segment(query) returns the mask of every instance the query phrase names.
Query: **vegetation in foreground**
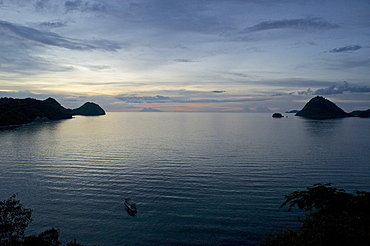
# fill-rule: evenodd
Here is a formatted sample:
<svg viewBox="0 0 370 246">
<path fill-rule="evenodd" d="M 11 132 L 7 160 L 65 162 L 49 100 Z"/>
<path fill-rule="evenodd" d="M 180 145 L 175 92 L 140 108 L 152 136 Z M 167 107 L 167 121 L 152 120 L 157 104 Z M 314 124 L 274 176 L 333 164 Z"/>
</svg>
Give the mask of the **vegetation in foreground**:
<svg viewBox="0 0 370 246">
<path fill-rule="evenodd" d="M 351 245 L 362 246 L 366 246 L 370 245 L 370 192 L 361 191 L 357 191 L 353 194 L 347 193 L 342 189 L 338 189 L 331 186 L 331 184 L 320 184 L 320 183 L 309 187 L 305 190 L 301 191 L 295 191 L 285 196 L 285 202 L 280 206 L 283 207 L 287 205 L 289 209 L 296 208 L 307 211 L 303 219 L 299 218 L 301 225 L 298 231 L 290 229 L 271 234 L 267 234 L 265 239 L 258 245 L 263 246 L 327 246 L 347 246 Z"/>
<path fill-rule="evenodd" d="M 299 230 L 281 230 L 275 233 L 269 234 L 263 239 L 259 246 L 340 246 L 356 245 L 357 246 L 366 246 L 370 245 L 370 192 L 361 191 L 357 191 L 353 194 L 345 192 L 345 190 L 332 187 L 331 184 L 323 184 L 319 183 L 309 187 L 302 191 L 295 191 L 285 196 L 285 201 L 280 207 L 288 206 L 289 210 L 295 207 L 299 209 L 307 211 L 303 219 L 298 219 L 301 223 Z M 8 199 L 0 203 L 0 246 L 57 246 L 61 245 L 59 238 L 59 231 L 53 228 L 45 231 L 38 235 L 25 236 L 24 233 L 28 225 L 31 221 L 32 210 L 23 207 L 23 206 L 14 194 Z M 66 246 L 83 246 L 75 240 L 66 244 Z"/>
<path fill-rule="evenodd" d="M 32 209 L 24 208 L 20 201 L 16 199 L 16 195 L 13 195 L 8 199 L 4 201 L 0 202 L 0 246 L 57 246 L 61 245 L 59 238 L 59 230 L 52 228 L 43 232 L 37 236 L 36 235 L 26 236 L 24 235 L 25 231 L 32 219 Z M 68 246 L 83 246 L 75 241 L 65 244 Z"/>
</svg>

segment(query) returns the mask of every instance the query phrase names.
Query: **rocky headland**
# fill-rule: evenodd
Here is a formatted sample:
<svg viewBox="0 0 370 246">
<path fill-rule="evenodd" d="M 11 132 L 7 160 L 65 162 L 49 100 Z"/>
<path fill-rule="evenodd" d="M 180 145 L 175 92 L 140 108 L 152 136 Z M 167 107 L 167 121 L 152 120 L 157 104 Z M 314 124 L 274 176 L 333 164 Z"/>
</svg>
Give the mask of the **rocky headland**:
<svg viewBox="0 0 370 246">
<path fill-rule="evenodd" d="M 320 96 L 316 96 L 309 101 L 303 108 L 303 109 L 296 113 L 295 116 L 299 116 L 314 119 L 329 119 L 349 117 L 370 117 L 370 109 L 365 111 L 354 111 L 351 113 L 347 113 L 342 109 L 332 102 Z"/>
<path fill-rule="evenodd" d="M 105 111 L 97 104 L 90 102 L 86 102 L 86 103 L 79 107 L 80 108 L 73 109 L 70 111 L 72 115 L 77 115 L 92 116 L 105 115 Z"/>
<path fill-rule="evenodd" d="M 94 103 L 86 103 L 80 107 L 76 109 L 69 109 L 65 108 L 58 102 L 54 98 L 49 98 L 45 100 L 39 100 L 30 98 L 22 99 L 4 98 L 0 98 L 0 126 L 6 126 L 26 124 L 31 123 L 37 121 L 56 120 L 63 119 L 70 119 L 74 115 L 104 115 L 105 111 L 98 105 Z"/>
</svg>

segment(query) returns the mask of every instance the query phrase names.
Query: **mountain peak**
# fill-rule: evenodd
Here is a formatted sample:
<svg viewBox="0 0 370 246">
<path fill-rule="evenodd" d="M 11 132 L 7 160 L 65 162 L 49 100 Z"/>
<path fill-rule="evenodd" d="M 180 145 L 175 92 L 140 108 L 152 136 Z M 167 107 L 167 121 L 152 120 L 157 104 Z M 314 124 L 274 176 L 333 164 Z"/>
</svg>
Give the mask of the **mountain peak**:
<svg viewBox="0 0 370 246">
<path fill-rule="evenodd" d="M 349 114 L 345 112 L 339 107 L 334 103 L 320 96 L 317 96 L 313 98 L 304 106 L 304 108 L 294 115 L 299 116 L 300 116 L 308 118 L 319 119 L 327 119 L 338 118 L 347 117 L 350 115 Z"/>
<path fill-rule="evenodd" d="M 98 104 L 90 102 L 87 102 L 83 104 L 83 105 L 76 109 L 73 109 L 72 112 L 73 115 L 81 115 L 90 116 L 105 115 L 105 112 Z"/>
</svg>

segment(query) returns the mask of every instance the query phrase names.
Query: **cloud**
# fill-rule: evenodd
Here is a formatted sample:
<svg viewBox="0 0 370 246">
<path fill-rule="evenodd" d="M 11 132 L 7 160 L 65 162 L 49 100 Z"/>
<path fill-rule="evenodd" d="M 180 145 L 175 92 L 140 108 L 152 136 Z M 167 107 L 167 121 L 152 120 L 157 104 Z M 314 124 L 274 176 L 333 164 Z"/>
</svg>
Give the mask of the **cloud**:
<svg viewBox="0 0 370 246">
<path fill-rule="evenodd" d="M 105 12 L 106 10 L 106 5 L 102 4 L 103 3 L 98 3 L 94 1 L 88 1 L 76 0 L 74 1 L 66 1 L 64 4 L 66 11 L 80 11 L 85 12 L 94 11 Z"/>
<path fill-rule="evenodd" d="M 174 59 L 175 62 L 180 62 L 184 63 L 193 62 L 192 60 L 186 59 Z"/>
<path fill-rule="evenodd" d="M 337 48 L 335 48 L 328 51 L 331 53 L 340 53 L 347 52 L 356 51 L 362 48 L 362 46 L 358 45 L 348 45 L 350 46 L 345 46 Z"/>
<path fill-rule="evenodd" d="M 75 1 L 66 1 L 64 5 L 67 10 L 77 10 L 81 7 L 82 3 L 82 1 L 81 0 L 77 0 Z"/>
<path fill-rule="evenodd" d="M 302 91 L 296 93 L 299 95 L 313 95 L 314 93 L 311 88 L 309 88 L 305 91 Z"/>
<path fill-rule="evenodd" d="M 227 91 L 215 90 L 211 92 L 216 93 L 223 93 Z"/>
<path fill-rule="evenodd" d="M 59 20 L 54 20 L 50 21 L 46 21 L 41 23 L 40 26 L 42 28 L 56 28 L 63 27 L 67 26 L 67 22 Z"/>
<path fill-rule="evenodd" d="M 133 96 L 120 95 L 115 98 L 117 99 L 124 102 L 131 103 L 162 103 L 171 102 L 172 100 L 170 97 L 157 95 L 155 96 L 144 96 L 140 97 L 136 96 L 133 95 Z"/>
<path fill-rule="evenodd" d="M 115 51 L 121 48 L 119 44 L 112 41 L 101 40 L 97 40 L 92 42 L 78 40 L 74 40 L 63 37 L 55 33 L 48 31 L 43 31 L 28 27 L 15 24 L 5 21 L 0 21 L 0 29 L 4 30 L 8 32 L 8 34 L 12 34 L 27 40 L 33 41 L 42 44 L 51 46 L 55 46 L 69 49 L 74 50 L 102 50 Z"/>
<path fill-rule="evenodd" d="M 299 95 L 324 95 L 343 94 L 344 92 L 355 93 L 369 93 L 370 91 L 370 87 L 364 86 L 355 86 L 349 85 L 348 81 L 343 83 L 344 84 L 332 84 L 327 87 L 318 89 L 314 91 L 310 88 L 306 91 L 301 91 L 296 93 Z"/>
<path fill-rule="evenodd" d="M 3 81 L 13 81 L 17 83 L 13 84 L 16 89 L 19 81 L 23 77 L 27 77 L 31 75 L 35 75 L 41 72 L 46 71 L 58 72 L 71 71 L 72 67 L 66 64 L 59 64 L 52 60 L 48 60 L 44 57 L 37 54 L 38 49 L 35 49 L 26 43 L 13 36 L 7 36 L 4 32 L 0 35 L 2 40 L 0 47 L 0 71 Z M 4 84 L 2 84 L 2 85 L 4 89 Z M 1 33 L 1 26 L 0 31 Z"/>
<path fill-rule="evenodd" d="M 314 93 L 316 95 L 326 95 L 339 94 L 343 94 L 344 92 L 357 93 L 368 93 L 370 92 L 370 88 L 366 86 L 351 86 L 346 82 L 344 82 L 343 85 L 338 85 L 334 84 L 329 86 L 329 87 L 316 90 Z"/>
<path fill-rule="evenodd" d="M 116 99 L 128 103 L 230 103 L 251 102 L 262 101 L 267 100 L 262 98 L 253 98 L 242 96 L 233 97 L 222 99 L 216 99 L 203 97 L 202 95 L 198 95 L 197 94 L 198 98 L 192 98 L 180 96 L 174 97 L 162 96 L 158 95 L 154 96 L 145 96 L 125 95 L 116 96 Z"/>
<path fill-rule="evenodd" d="M 0 97 L 4 97 L 19 98 L 27 98 L 27 97 L 39 99 L 44 99 L 45 97 L 45 95 L 41 94 L 36 94 L 32 92 L 27 90 L 15 91 L 4 91 L 0 90 Z"/>
<path fill-rule="evenodd" d="M 264 21 L 246 29 L 245 30 L 245 31 L 250 32 L 256 32 L 277 29 L 298 29 L 302 30 L 317 29 L 321 30 L 328 29 L 338 28 L 340 26 L 335 24 L 325 21 L 320 18 L 314 17 L 306 17 L 308 18 L 298 19 L 288 19 L 272 21 Z"/>
</svg>

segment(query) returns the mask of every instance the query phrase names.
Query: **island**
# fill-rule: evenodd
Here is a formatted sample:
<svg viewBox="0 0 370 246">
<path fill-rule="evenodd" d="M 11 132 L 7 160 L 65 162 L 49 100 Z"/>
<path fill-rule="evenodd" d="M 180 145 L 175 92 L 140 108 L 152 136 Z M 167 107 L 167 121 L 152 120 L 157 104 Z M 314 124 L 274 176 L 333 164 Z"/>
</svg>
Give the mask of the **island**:
<svg viewBox="0 0 370 246">
<path fill-rule="evenodd" d="M 162 111 L 157 109 L 151 108 L 144 108 L 138 112 L 164 112 Z"/>
<path fill-rule="evenodd" d="M 289 111 L 284 112 L 286 113 L 298 113 L 300 111 L 298 110 L 291 110 Z"/>
<path fill-rule="evenodd" d="M 92 102 L 87 102 L 80 107 L 79 108 L 70 110 L 70 113 L 73 115 L 77 115 L 92 116 L 105 115 L 105 112 L 99 105 Z"/>
<path fill-rule="evenodd" d="M 26 124 L 34 122 L 51 120 L 68 119 L 72 118 L 73 115 L 105 115 L 105 111 L 98 105 L 94 103 L 86 103 L 80 107 L 76 109 L 69 109 L 65 108 L 58 102 L 54 98 L 49 98 L 45 100 L 39 100 L 31 98 L 22 99 L 6 98 L 0 98 L 0 127 Z"/>
<path fill-rule="evenodd" d="M 283 118 L 284 116 L 280 113 L 275 113 L 271 116 L 274 118 Z"/>
<path fill-rule="evenodd" d="M 342 109 L 332 102 L 320 96 L 316 96 L 309 101 L 303 108 L 303 109 L 296 113 L 295 116 L 299 116 L 307 118 L 316 119 L 331 119 L 349 117 L 369 117 L 370 109 L 365 111 L 354 111 L 351 113 L 347 113 Z"/>
<path fill-rule="evenodd" d="M 353 111 L 350 113 L 349 114 L 354 117 L 361 117 L 363 118 L 370 117 L 370 109 L 367 110 L 363 111 L 358 110 L 354 111 Z"/>
</svg>

